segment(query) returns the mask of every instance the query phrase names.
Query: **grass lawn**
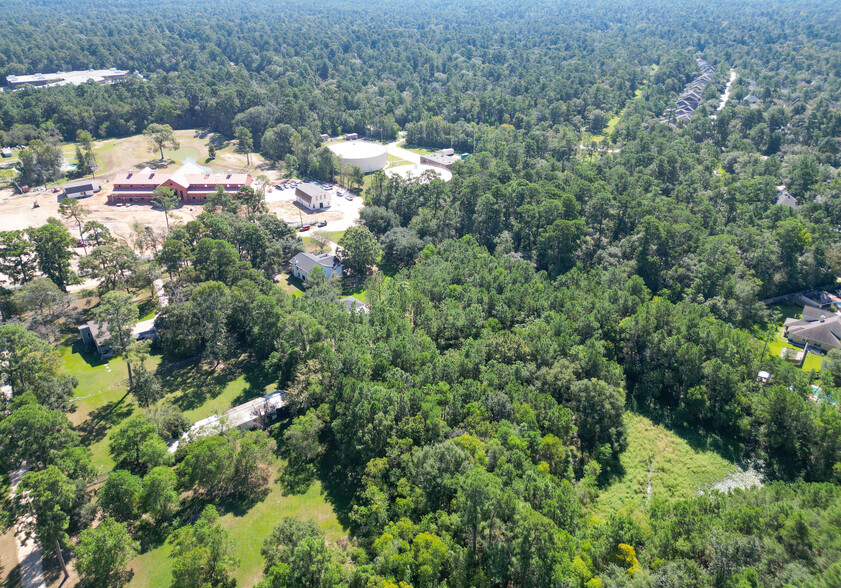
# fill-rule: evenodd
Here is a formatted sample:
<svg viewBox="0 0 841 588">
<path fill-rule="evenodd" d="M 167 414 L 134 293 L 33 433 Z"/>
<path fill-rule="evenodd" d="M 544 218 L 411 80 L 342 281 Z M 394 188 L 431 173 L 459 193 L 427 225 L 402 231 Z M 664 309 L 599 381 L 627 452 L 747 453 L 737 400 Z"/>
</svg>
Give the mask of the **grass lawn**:
<svg viewBox="0 0 841 588">
<path fill-rule="evenodd" d="M 424 147 L 403 145 L 402 148 L 420 155 L 426 155 L 431 154 L 436 152 L 437 150 Z"/>
<path fill-rule="evenodd" d="M 324 531 L 329 542 L 333 543 L 347 534 L 339 522 L 333 509 L 321 493 L 321 486 L 316 481 L 305 494 L 284 496 L 280 484 L 275 484 L 267 498 L 243 514 L 226 513 L 220 520 L 229 533 L 235 544 L 235 554 L 240 560 L 235 576 L 238 586 L 254 586 L 262 577 L 263 560 L 260 551 L 264 540 L 284 516 L 293 516 L 303 519 L 315 519 Z M 170 585 L 172 564 L 169 558 L 170 545 L 166 543 L 135 558 L 131 564 L 135 574 L 129 586 L 144 587 Z"/>
<path fill-rule="evenodd" d="M 64 372 L 77 378 L 79 382 L 76 392 L 76 411 L 69 416 L 81 434 L 83 443 L 91 448 L 93 465 L 107 472 L 115 466 L 108 450 L 108 443 L 115 428 L 124 420 L 139 411 L 143 411 L 127 393 L 127 366 L 123 358 L 112 358 L 106 362 L 84 348 L 79 341 L 60 347 Z M 216 371 L 194 362 L 164 372 L 160 377 L 166 395 L 165 400 L 179 407 L 193 422 L 220 412 L 266 392 L 271 386 L 247 377 L 237 366 Z M 147 361 L 146 368 L 154 372 L 161 363 L 161 355 L 153 355 Z M 248 370 L 249 375 L 254 375 L 254 370 Z"/>
<path fill-rule="evenodd" d="M 105 361 L 95 354 L 87 351 L 78 340 L 72 346 L 64 345 L 59 348 L 61 355 L 64 372 L 77 378 L 79 382 L 76 392 L 76 411 L 68 416 L 81 433 L 83 443 L 91 448 L 93 465 L 105 471 L 110 470 L 115 465 L 108 451 L 108 444 L 113 427 L 133 414 L 138 407 L 131 397 L 127 396 L 127 381 L 128 375 L 126 363 L 123 358 L 115 358 Z M 160 356 L 151 356 L 147 362 L 147 369 L 154 370 L 160 362 Z"/>
<path fill-rule="evenodd" d="M 399 157 L 395 156 L 391 154 L 388 154 L 388 164 L 385 169 L 406 165 L 412 165 L 412 162 L 403 159 Z"/>
<path fill-rule="evenodd" d="M 644 416 L 630 412 L 625 415 L 629 445 L 619 459 L 623 473 L 603 489 L 595 505 L 594 513 L 602 517 L 629 504 L 634 508 L 642 507 L 646 502 L 650 470 L 651 476 L 652 497 L 672 501 L 688 498 L 737 470 L 737 466 L 714 451 L 706 449 L 696 449 L 686 440 L 674 432 L 653 422 Z"/>
<path fill-rule="evenodd" d="M 788 343 L 784 336 L 782 327 L 777 329 L 775 336 L 768 342 L 768 354 L 775 357 L 779 357 L 783 348 L 791 349 L 798 352 L 802 349 Z M 822 364 L 822 357 L 813 353 L 807 353 L 802 369 L 805 370 L 813 370 L 820 371 Z"/>
<path fill-rule="evenodd" d="M 297 296 L 302 296 L 304 291 L 302 282 L 290 273 L 285 272 L 280 274 L 276 283 L 287 293 Z"/>
</svg>

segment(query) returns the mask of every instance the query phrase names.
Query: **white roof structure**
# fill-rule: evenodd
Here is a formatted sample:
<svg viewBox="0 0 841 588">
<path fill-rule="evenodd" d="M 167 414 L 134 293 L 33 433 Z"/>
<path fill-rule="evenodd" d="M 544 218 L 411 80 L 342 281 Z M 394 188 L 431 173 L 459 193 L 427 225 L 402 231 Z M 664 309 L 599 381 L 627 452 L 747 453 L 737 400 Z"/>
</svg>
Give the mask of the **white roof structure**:
<svg viewBox="0 0 841 588">
<path fill-rule="evenodd" d="M 67 85 L 79 85 L 91 81 L 98 83 L 111 83 L 129 75 L 129 71 L 112 68 L 100 70 L 83 70 L 67 72 L 58 72 L 45 74 L 41 73 L 20 76 L 8 75 L 7 80 L 11 87 L 15 88 L 21 85 L 32 85 L 41 87 Z"/>
<path fill-rule="evenodd" d="M 182 436 L 180 440 L 175 440 L 168 449 L 169 453 L 175 453 L 181 441 L 187 442 L 198 437 L 217 435 L 226 429 L 235 428 L 247 429 L 255 427 L 263 416 L 274 416 L 279 409 L 284 405 L 283 390 L 276 391 L 254 399 L 230 409 L 221 415 L 214 415 L 198 421 L 186 432 Z"/>
</svg>

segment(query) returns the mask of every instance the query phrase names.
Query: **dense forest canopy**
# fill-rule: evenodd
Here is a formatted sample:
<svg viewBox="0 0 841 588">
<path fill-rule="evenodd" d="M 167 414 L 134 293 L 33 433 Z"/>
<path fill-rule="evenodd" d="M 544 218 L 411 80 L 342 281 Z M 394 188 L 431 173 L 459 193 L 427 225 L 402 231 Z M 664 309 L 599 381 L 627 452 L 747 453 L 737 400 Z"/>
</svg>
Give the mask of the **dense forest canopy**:
<svg viewBox="0 0 841 588">
<path fill-rule="evenodd" d="M 350 546 L 327 545 L 321 527 L 303 517 L 280 518 L 263 545 L 263 586 L 583 586 L 835 586 L 841 583 L 841 411 L 841 356 L 827 355 L 820 371 L 805 371 L 767 351 L 780 319 L 763 300 L 806 290 L 836 288 L 841 269 L 841 9 L 837 2 L 424 2 L 102 2 L 7 2 L 0 25 L 0 76 L 113 66 L 137 73 L 123 82 L 0 92 L 2 144 L 24 146 L 21 173 L 43 182 L 59 165 L 53 145 L 138 134 L 148 128 L 202 129 L 244 142 L 287 175 L 333 181 L 338 172 L 319 136 L 354 132 L 386 142 L 404 133 L 408 146 L 465 151 L 449 182 L 406 180 L 376 172 L 365 179 L 360 223 L 337 240 L 346 276 L 326 280 L 318 272 L 301 296 L 293 296 L 274 279 L 305 245 L 294 230 L 264 209 L 256 191 L 213 195 L 196 221 L 169 224 L 163 237 L 139 227 L 135 243 L 117 243 L 106 227 L 74 218 L 91 250 L 72 268 L 71 235 L 60 221 L 0 235 L 0 269 L 16 286 L 2 294 L 2 376 L 11 389 L 0 420 L 0 455 L 8 469 L 30 464 L 22 486 L 34 498 L 11 509 L 46 549 L 70 545 L 83 582 L 120 585 L 127 561 L 168 541 L 174 586 L 227 586 L 237 563 L 219 516 L 256 507 L 276 483 L 299 495 L 317 479 L 351 535 Z M 191 425 L 162 383 L 168 372 L 146 370 L 150 350 L 121 340 L 141 314 L 132 296 L 163 277 L 170 305 L 158 310 L 156 356 L 175 366 L 199 360 L 212 373 L 239 369 L 285 391 L 286 411 L 267 431 L 230 431 L 185 442 L 171 455 L 164 445 Z M 96 308 L 83 310 L 111 332 L 109 343 L 128 362 L 128 393 L 138 410 L 112 425 L 107 450 L 114 471 L 98 479 L 87 440 L 67 418 L 77 383 L 62 371 L 60 353 L 48 343 L 70 311 L 66 288 L 83 277 L 99 280 Z M 632 443 L 628 414 L 641 414 L 760 474 L 766 485 L 720 493 L 702 487 L 679 499 L 645 494 L 607 511 L 598 500 L 626 473 L 622 460 Z M 678 123 L 671 113 L 682 90 L 701 74 L 699 57 L 715 67 L 692 119 Z M 348 291 L 365 291 L 371 312 L 348 312 L 338 301 Z M 95 558 L 101 544 L 112 545 L 107 564 Z"/>
</svg>

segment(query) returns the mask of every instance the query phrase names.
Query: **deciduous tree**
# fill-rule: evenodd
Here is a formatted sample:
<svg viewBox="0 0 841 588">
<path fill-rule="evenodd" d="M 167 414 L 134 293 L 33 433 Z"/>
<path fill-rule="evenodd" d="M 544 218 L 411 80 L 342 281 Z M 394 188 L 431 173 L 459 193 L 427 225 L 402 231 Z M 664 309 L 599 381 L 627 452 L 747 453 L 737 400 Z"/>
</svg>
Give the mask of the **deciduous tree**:
<svg viewBox="0 0 841 588">
<path fill-rule="evenodd" d="M 160 159 L 164 160 L 164 155 L 163 151 L 165 147 L 175 150 L 179 149 L 180 145 L 174 134 L 172 127 L 167 124 L 161 124 L 153 123 L 148 125 L 144 132 L 150 142 L 152 152 L 160 152 Z"/>
<path fill-rule="evenodd" d="M 125 525 L 116 521 L 110 516 L 106 516 L 96 527 L 83 530 L 80 534 L 78 543 L 74 551 L 75 559 L 75 567 L 83 583 L 88 586 L 101 587 L 122 586 L 127 582 L 126 565 L 137 553 L 139 546 L 130 536 Z"/>
</svg>

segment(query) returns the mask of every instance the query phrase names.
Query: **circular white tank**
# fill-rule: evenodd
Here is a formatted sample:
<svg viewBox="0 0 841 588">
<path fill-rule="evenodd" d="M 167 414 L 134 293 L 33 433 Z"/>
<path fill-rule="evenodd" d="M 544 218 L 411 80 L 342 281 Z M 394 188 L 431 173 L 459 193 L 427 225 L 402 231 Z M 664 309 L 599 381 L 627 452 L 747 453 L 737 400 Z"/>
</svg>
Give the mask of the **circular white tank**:
<svg viewBox="0 0 841 588">
<path fill-rule="evenodd" d="M 362 141 L 352 141 L 331 144 L 327 146 L 332 152 L 341 158 L 344 164 L 356 165 L 360 167 L 364 173 L 368 173 L 385 168 L 388 162 L 386 147 L 380 144 Z"/>
<path fill-rule="evenodd" d="M 452 179 L 452 173 L 448 170 L 431 166 L 419 164 L 408 164 L 387 169 L 385 173 L 390 176 L 393 175 L 399 176 L 404 179 L 420 178 L 423 173 L 428 171 L 431 172 L 440 179 L 446 182 Z"/>
</svg>

